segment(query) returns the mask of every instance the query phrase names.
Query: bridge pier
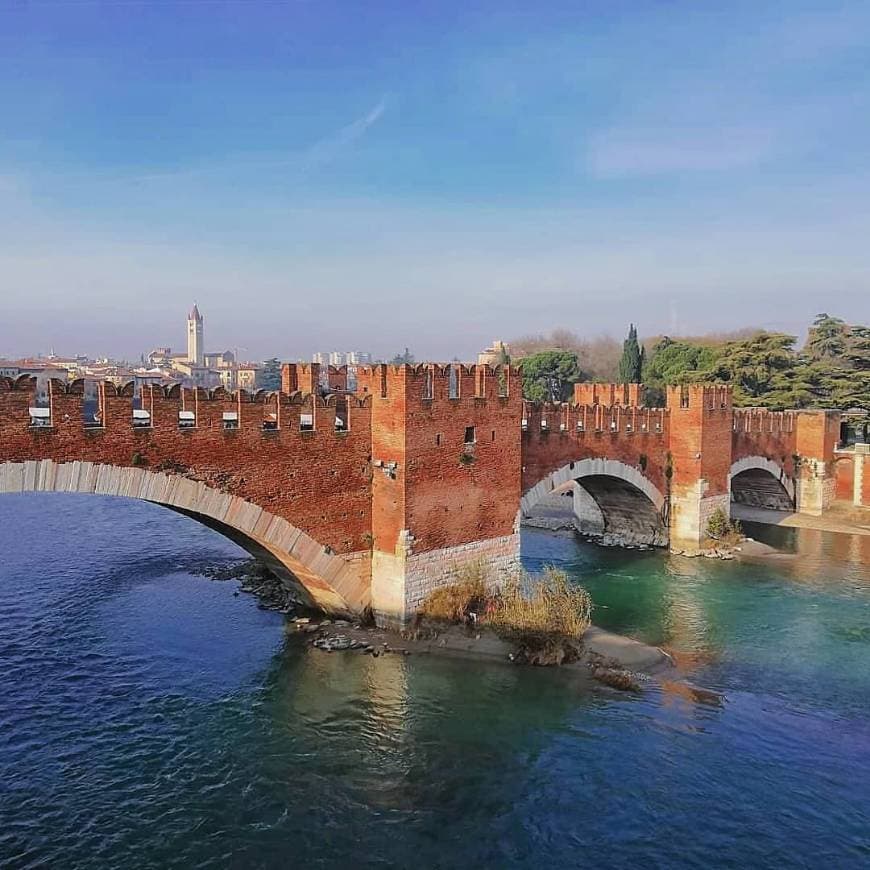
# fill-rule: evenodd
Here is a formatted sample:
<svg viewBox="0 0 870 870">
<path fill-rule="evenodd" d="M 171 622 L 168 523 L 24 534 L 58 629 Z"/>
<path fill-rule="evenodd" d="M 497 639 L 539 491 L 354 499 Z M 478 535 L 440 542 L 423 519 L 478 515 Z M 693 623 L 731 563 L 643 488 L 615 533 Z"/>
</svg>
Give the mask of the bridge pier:
<svg viewBox="0 0 870 870">
<path fill-rule="evenodd" d="M 835 497 L 836 483 L 834 468 L 834 453 L 839 437 L 840 414 L 835 411 L 801 411 L 797 413 L 795 430 L 796 460 L 799 466 L 796 476 L 796 510 L 800 513 L 818 516 L 828 509 Z"/>
<path fill-rule="evenodd" d="M 730 496 L 729 481 L 733 419 L 731 388 L 718 386 L 691 385 L 668 388 L 668 405 L 671 415 L 669 465 L 666 472 L 670 479 L 670 544 L 672 549 L 697 550 L 704 542 L 710 517 L 719 509 L 730 518 Z"/>
<path fill-rule="evenodd" d="M 700 479 L 693 484 L 673 489 L 671 493 L 670 520 L 670 550 L 695 550 L 701 547 L 707 536 L 707 530 L 710 519 L 719 509 L 730 519 L 730 497 L 729 493 L 707 495 L 708 482 Z"/>
<path fill-rule="evenodd" d="M 426 365 L 415 367 L 382 366 L 358 373 L 358 391 L 372 396 L 372 555 L 371 596 L 373 616 L 380 625 L 404 624 L 414 615 L 430 592 L 484 563 L 492 581 L 519 566 L 519 537 L 516 521 L 521 482 L 521 385 L 517 370 L 503 368 L 500 378 L 484 367 Z"/>
</svg>

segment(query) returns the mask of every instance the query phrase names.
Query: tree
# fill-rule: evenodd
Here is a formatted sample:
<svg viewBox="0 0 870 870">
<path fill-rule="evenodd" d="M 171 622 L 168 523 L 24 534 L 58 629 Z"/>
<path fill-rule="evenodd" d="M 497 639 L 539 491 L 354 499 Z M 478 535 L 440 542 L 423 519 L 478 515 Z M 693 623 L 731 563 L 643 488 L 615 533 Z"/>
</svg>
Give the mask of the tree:
<svg viewBox="0 0 870 870">
<path fill-rule="evenodd" d="M 509 343 L 514 361 L 518 361 L 539 352 L 547 350 L 568 350 L 576 353 L 582 370 L 590 380 L 598 380 L 604 382 L 614 382 L 617 377 L 618 364 L 623 344 L 607 334 L 586 338 L 582 338 L 573 332 L 565 329 L 555 329 L 548 335 L 530 335 L 512 339 Z"/>
<path fill-rule="evenodd" d="M 796 370 L 797 357 L 794 348 L 797 337 L 781 333 L 762 332 L 751 338 L 726 344 L 715 364 L 705 379 L 713 381 L 723 381 L 733 386 L 735 404 L 774 408 L 795 407 L 806 388 L 799 378 L 802 373 Z"/>
<path fill-rule="evenodd" d="M 809 330 L 805 349 L 813 360 L 841 358 L 846 351 L 849 328 L 843 320 L 824 313 L 820 313 L 815 319 Z"/>
<path fill-rule="evenodd" d="M 642 374 L 644 354 L 639 345 L 635 326 L 631 323 L 628 336 L 623 345 L 623 352 L 619 364 L 618 377 L 619 383 L 640 383 Z"/>
<path fill-rule="evenodd" d="M 531 401 L 544 401 L 563 402 L 570 398 L 574 384 L 583 379 L 576 352 L 569 351 L 547 350 L 529 356 L 521 361 L 523 377 L 523 396 Z"/>
<path fill-rule="evenodd" d="M 670 385 L 682 384 L 700 381 L 713 366 L 720 350 L 712 345 L 701 345 L 682 340 L 673 340 L 664 335 L 652 348 L 650 355 L 645 361 L 642 375 L 642 379 L 647 388 L 647 404 L 651 406 L 663 406 L 665 402 L 665 388 Z"/>
<path fill-rule="evenodd" d="M 409 349 L 407 346 L 402 353 L 398 354 L 390 360 L 390 364 L 395 365 L 401 365 L 406 364 L 413 365 L 415 361 L 414 355 L 410 353 Z"/>
<path fill-rule="evenodd" d="M 271 391 L 281 389 L 281 362 L 276 358 L 271 358 L 264 361 L 260 380 L 260 384 L 263 389 Z"/>
</svg>

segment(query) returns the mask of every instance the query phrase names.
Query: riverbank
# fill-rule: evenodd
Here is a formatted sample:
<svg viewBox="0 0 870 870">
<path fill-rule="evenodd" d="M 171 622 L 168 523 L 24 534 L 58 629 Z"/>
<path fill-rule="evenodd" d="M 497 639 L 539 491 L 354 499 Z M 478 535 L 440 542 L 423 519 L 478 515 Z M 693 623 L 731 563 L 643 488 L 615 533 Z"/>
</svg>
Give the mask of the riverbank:
<svg viewBox="0 0 870 870">
<path fill-rule="evenodd" d="M 473 628 L 457 625 L 427 625 L 419 629 L 399 631 L 366 626 L 348 621 L 306 616 L 288 620 L 287 629 L 290 634 L 301 638 L 314 647 L 328 653 L 349 651 L 376 656 L 385 655 L 433 655 L 484 661 L 513 666 L 523 665 L 515 645 L 500 637 L 492 630 L 481 627 Z M 644 682 L 654 678 L 673 677 L 675 672 L 674 660 L 660 649 L 591 625 L 582 637 L 582 649 L 577 661 L 559 665 L 559 670 L 589 681 L 596 681 L 615 688 L 639 690 Z"/>
<path fill-rule="evenodd" d="M 791 512 L 772 510 L 747 506 L 734 503 L 731 507 L 732 517 L 742 521 L 794 528 L 804 528 L 822 531 L 865 536 L 870 535 L 870 510 L 857 508 L 850 510 L 841 509 L 836 506 L 822 516 L 815 516 Z"/>
<path fill-rule="evenodd" d="M 434 655 L 494 662 L 513 666 L 526 664 L 516 645 L 500 637 L 492 630 L 482 626 L 470 627 L 452 624 L 428 623 L 414 629 L 396 631 L 345 619 L 333 619 L 324 615 L 306 611 L 268 570 L 253 559 L 229 565 L 207 566 L 198 573 L 213 581 L 235 580 L 240 584 L 236 595 L 244 593 L 256 596 L 260 608 L 285 615 L 288 634 L 324 652 L 354 652 L 372 655 Z M 639 690 L 645 680 L 667 674 L 674 669 L 674 662 L 668 654 L 658 648 L 592 625 L 582 635 L 578 660 L 557 666 L 574 675 L 618 688 Z"/>
</svg>

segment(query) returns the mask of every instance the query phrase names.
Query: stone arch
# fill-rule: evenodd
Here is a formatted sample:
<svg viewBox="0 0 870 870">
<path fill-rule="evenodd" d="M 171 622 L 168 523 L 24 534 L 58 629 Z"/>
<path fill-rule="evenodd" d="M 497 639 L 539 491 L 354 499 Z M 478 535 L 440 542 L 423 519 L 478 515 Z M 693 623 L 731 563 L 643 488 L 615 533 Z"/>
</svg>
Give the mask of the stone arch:
<svg viewBox="0 0 870 870">
<path fill-rule="evenodd" d="M 747 456 L 736 461 L 732 464 L 729 474 L 729 489 L 732 501 L 751 506 L 782 510 L 794 510 L 796 493 L 795 482 L 776 461 L 760 456 Z"/>
<path fill-rule="evenodd" d="M 360 614 L 370 605 L 369 563 L 358 554 L 347 556 L 336 555 L 291 523 L 242 498 L 225 493 L 180 475 L 80 461 L 58 463 L 51 460 L 0 463 L 0 493 L 46 492 L 85 493 L 141 499 L 186 515 L 223 534 L 263 561 L 308 604 L 333 614 Z"/>
<path fill-rule="evenodd" d="M 588 458 L 567 464 L 552 472 L 528 490 L 521 499 L 521 517 L 528 515 L 535 505 L 573 483 L 584 490 L 583 501 L 593 500 L 600 516 L 603 534 L 625 543 L 641 543 L 662 546 L 667 545 L 667 500 L 658 488 L 638 469 L 620 461 L 601 458 Z M 578 503 L 575 497 L 575 511 Z"/>
</svg>

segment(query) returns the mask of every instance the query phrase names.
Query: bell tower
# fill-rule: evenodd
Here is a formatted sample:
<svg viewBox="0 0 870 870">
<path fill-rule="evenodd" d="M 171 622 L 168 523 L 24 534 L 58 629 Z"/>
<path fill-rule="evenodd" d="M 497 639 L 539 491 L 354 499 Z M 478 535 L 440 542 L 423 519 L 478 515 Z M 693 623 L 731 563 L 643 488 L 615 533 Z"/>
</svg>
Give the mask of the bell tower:
<svg viewBox="0 0 870 870">
<path fill-rule="evenodd" d="M 203 319 L 195 303 L 188 316 L 187 323 L 187 342 L 188 352 L 187 354 L 188 362 L 200 366 L 204 364 L 203 329 Z"/>
</svg>

